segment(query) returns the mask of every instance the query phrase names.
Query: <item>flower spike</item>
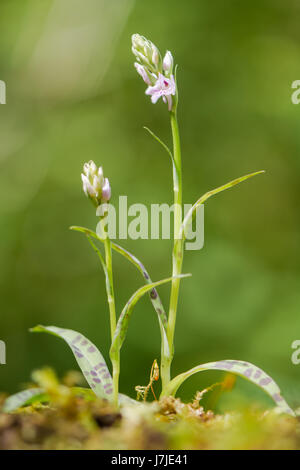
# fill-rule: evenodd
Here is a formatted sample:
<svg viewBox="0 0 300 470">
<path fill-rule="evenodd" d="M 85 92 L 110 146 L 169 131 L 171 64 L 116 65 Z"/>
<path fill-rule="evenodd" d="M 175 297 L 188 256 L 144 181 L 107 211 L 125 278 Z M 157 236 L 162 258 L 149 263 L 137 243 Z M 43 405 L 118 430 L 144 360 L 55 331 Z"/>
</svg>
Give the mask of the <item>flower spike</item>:
<svg viewBox="0 0 300 470">
<path fill-rule="evenodd" d="M 110 184 L 108 178 L 104 178 L 103 173 L 102 167 L 97 167 L 95 163 L 91 160 L 83 165 L 83 172 L 81 175 L 83 186 L 83 190 L 87 197 L 89 197 L 96 206 L 109 201 L 111 197 L 111 189 Z"/>
<path fill-rule="evenodd" d="M 167 51 L 163 60 L 157 47 L 150 41 L 138 34 L 134 34 L 132 37 L 132 51 L 136 58 L 134 65 L 137 71 L 147 85 L 146 94 L 151 96 L 152 103 L 156 103 L 161 96 L 163 101 L 168 104 L 168 110 L 171 112 L 176 102 L 176 98 L 172 99 L 172 96 L 176 96 L 177 91 L 173 71 L 174 60 L 170 51 Z"/>
</svg>

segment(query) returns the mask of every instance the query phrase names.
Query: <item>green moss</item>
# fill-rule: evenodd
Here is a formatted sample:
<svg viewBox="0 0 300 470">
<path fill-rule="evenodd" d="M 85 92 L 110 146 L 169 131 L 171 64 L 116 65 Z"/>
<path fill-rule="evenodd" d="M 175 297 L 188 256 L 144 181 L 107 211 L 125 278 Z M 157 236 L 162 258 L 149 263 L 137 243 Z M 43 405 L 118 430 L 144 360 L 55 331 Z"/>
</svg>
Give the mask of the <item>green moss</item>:
<svg viewBox="0 0 300 470">
<path fill-rule="evenodd" d="M 253 405 L 251 409 L 216 416 L 212 411 L 206 410 L 199 404 L 203 394 L 198 393 L 194 401 L 186 404 L 172 397 L 166 397 L 159 402 L 145 403 L 127 403 L 118 411 L 104 400 L 92 399 L 90 395 L 84 396 L 79 390 L 57 383 L 51 393 L 51 402 L 44 404 L 37 402 L 19 409 L 12 413 L 0 413 L 0 449 L 138 449 L 300 449 L 300 428 L 298 419 L 287 415 L 278 414 L 274 411 L 262 411 Z M 38 377 L 45 381 L 45 374 L 40 373 Z M 69 384 L 73 385 L 68 375 Z M 52 380 L 51 387 L 56 382 Z M 0 402 L 4 402 L 3 395 Z"/>
</svg>

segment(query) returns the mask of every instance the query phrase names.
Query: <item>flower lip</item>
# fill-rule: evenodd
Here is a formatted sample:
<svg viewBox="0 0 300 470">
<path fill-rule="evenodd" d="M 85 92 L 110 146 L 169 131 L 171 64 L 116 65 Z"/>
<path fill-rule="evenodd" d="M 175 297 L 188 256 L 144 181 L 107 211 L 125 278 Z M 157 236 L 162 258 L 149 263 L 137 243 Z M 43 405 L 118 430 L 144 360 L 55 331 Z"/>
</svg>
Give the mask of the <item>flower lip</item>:
<svg viewBox="0 0 300 470">
<path fill-rule="evenodd" d="M 176 86 L 173 74 L 170 78 L 166 78 L 163 74 L 159 73 L 157 80 L 154 86 L 149 86 L 145 93 L 151 96 L 152 103 L 156 103 L 160 97 L 163 97 L 163 100 L 168 102 L 168 108 L 170 112 L 172 105 L 172 100 L 171 95 L 176 95 Z"/>
</svg>

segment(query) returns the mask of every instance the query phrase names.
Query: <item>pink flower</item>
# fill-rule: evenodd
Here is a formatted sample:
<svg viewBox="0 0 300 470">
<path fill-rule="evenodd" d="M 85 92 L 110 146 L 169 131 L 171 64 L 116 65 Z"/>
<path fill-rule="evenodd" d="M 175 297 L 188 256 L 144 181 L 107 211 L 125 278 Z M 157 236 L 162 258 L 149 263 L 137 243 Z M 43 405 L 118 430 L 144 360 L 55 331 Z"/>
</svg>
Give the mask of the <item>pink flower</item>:
<svg viewBox="0 0 300 470">
<path fill-rule="evenodd" d="M 147 95 L 151 95 L 151 99 L 152 103 L 156 103 L 161 96 L 163 101 L 168 103 L 168 110 L 171 111 L 172 107 L 172 99 L 171 95 L 176 95 L 176 86 L 173 74 L 170 78 L 167 78 L 159 72 L 157 80 L 154 86 L 149 86 L 145 92 Z"/>
</svg>

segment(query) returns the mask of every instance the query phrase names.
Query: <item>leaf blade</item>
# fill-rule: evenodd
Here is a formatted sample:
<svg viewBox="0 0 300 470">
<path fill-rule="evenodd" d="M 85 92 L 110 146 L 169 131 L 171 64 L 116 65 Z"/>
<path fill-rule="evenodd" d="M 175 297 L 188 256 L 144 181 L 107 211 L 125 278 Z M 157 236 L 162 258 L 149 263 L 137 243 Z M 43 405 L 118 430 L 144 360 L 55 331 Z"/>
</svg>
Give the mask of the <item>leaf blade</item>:
<svg viewBox="0 0 300 470">
<path fill-rule="evenodd" d="M 178 190 L 179 184 L 179 173 L 172 153 L 168 146 L 152 131 L 148 128 L 149 127 L 144 126 L 144 129 L 149 132 L 149 133 L 166 151 L 169 155 L 171 159 L 172 164 L 173 176 L 173 185 L 174 191 Z"/>
<path fill-rule="evenodd" d="M 181 236 L 184 236 L 188 224 L 192 218 L 196 211 L 198 207 L 211 197 L 219 193 L 231 188 L 236 185 L 244 181 L 257 175 L 265 173 L 265 170 L 261 170 L 243 176 L 235 179 L 229 182 L 206 193 L 200 197 L 187 213 L 183 221 L 181 228 Z"/>
<path fill-rule="evenodd" d="M 173 395 L 175 395 L 178 389 L 186 379 L 198 372 L 209 370 L 220 370 L 230 372 L 240 376 L 244 378 L 258 386 L 268 394 L 273 400 L 281 411 L 295 416 L 294 411 L 289 406 L 282 396 L 280 389 L 275 381 L 261 369 L 249 362 L 234 360 L 221 360 L 223 361 L 212 362 L 199 365 L 179 375 L 170 381 L 167 393 Z"/>
<path fill-rule="evenodd" d="M 154 287 L 150 292 L 150 300 L 157 314 L 159 324 L 162 343 L 162 352 L 164 356 L 170 358 L 171 352 L 168 341 L 166 332 L 167 328 L 167 316 L 164 309 L 162 302 L 156 289 Z M 144 279 L 148 285 L 152 284 L 152 281 L 144 265 L 132 254 L 120 246 L 112 242 L 112 248 L 120 254 L 121 254 L 131 262 L 141 273 Z"/>
<path fill-rule="evenodd" d="M 166 151 L 169 155 L 172 161 L 173 164 L 174 162 L 174 160 L 173 155 L 171 151 L 167 145 L 152 131 L 147 127 L 145 126 L 142 127 L 160 144 Z"/>
<path fill-rule="evenodd" d="M 53 326 L 47 326 L 39 325 L 29 330 L 33 332 L 43 332 L 51 334 L 64 340 L 69 345 L 82 372 L 91 388 L 98 397 L 112 401 L 113 384 L 112 379 L 104 358 L 95 345 L 83 335 L 73 330 L 64 329 Z"/>
<path fill-rule="evenodd" d="M 166 333 L 167 325 L 167 316 L 161 300 L 158 294 L 156 289 L 154 287 L 152 297 L 150 294 L 150 299 L 153 306 L 157 314 L 161 335 L 163 352 L 166 357 L 170 357 L 171 352 L 169 346 Z M 113 242 L 111 242 L 112 249 L 120 254 L 132 263 L 139 271 L 145 280 L 146 284 L 152 284 L 152 281 L 148 272 L 142 262 L 134 255 L 119 245 Z M 92 237 L 98 240 L 103 243 L 105 241 L 99 237 L 96 232 L 83 227 L 73 226 L 69 229 L 83 233 L 88 237 Z"/>
<path fill-rule="evenodd" d="M 37 401 L 48 401 L 47 399 L 48 397 L 44 389 L 40 388 L 32 388 L 17 393 L 10 396 L 6 399 L 2 407 L 1 411 L 5 413 L 9 413 L 18 409 L 25 405 L 29 405 Z"/>
<path fill-rule="evenodd" d="M 120 350 L 125 338 L 127 331 L 129 322 L 133 309 L 135 305 L 142 296 L 149 291 L 155 292 L 153 290 L 154 287 L 170 282 L 174 279 L 174 277 L 171 277 L 158 281 L 148 285 L 145 285 L 138 289 L 130 298 L 123 309 L 119 318 L 116 328 L 110 351 L 111 356 L 118 350 Z M 189 274 L 182 274 L 184 275 L 174 276 L 177 278 L 183 278 L 191 275 Z"/>
</svg>

